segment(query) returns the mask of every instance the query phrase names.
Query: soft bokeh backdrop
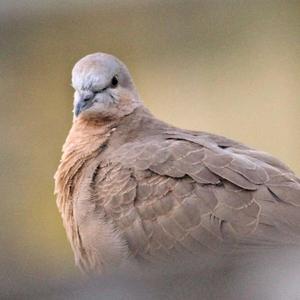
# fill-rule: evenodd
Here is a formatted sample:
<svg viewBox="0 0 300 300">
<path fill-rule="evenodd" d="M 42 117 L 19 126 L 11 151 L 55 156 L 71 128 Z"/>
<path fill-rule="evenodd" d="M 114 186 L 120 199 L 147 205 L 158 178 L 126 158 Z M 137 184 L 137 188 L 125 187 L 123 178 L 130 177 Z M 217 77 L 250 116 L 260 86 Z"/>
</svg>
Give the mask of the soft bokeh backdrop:
<svg viewBox="0 0 300 300">
<path fill-rule="evenodd" d="M 115 54 L 126 63 L 131 71 L 144 102 L 156 116 L 180 127 L 208 131 L 228 136 L 276 155 L 300 175 L 300 1 L 133 1 L 75 1 L 1 0 L 0 5 L 0 162 L 1 169 L 0 176 L 1 199 L 0 206 L 0 285 L 1 295 L 11 295 L 26 286 L 36 284 L 42 286 L 49 280 L 56 282 L 70 278 L 80 276 L 73 263 L 73 257 L 58 214 L 53 193 L 53 176 L 60 158 L 62 145 L 71 125 L 72 115 L 72 89 L 70 85 L 70 74 L 73 64 L 84 55 L 99 51 Z"/>
</svg>

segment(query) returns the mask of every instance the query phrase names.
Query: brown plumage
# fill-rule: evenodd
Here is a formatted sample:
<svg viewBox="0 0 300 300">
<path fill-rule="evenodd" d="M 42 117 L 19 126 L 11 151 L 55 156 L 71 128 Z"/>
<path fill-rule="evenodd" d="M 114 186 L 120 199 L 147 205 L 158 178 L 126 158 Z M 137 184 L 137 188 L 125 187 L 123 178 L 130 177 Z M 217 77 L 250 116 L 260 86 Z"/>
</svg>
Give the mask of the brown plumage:
<svg viewBox="0 0 300 300">
<path fill-rule="evenodd" d="M 156 261 L 162 258 L 175 257 L 181 253 L 192 253 L 198 256 L 207 253 L 225 254 L 235 252 L 256 251 L 280 246 L 299 244 L 300 226 L 300 181 L 291 170 L 275 158 L 263 152 L 255 150 L 227 138 L 207 133 L 184 130 L 169 125 L 155 118 L 143 105 L 138 96 L 126 67 L 113 56 L 98 53 L 84 57 L 74 66 L 72 79 L 75 92 L 73 125 L 63 148 L 63 155 L 55 177 L 56 184 L 57 202 L 78 265 L 84 270 L 102 272 L 130 261 Z"/>
</svg>

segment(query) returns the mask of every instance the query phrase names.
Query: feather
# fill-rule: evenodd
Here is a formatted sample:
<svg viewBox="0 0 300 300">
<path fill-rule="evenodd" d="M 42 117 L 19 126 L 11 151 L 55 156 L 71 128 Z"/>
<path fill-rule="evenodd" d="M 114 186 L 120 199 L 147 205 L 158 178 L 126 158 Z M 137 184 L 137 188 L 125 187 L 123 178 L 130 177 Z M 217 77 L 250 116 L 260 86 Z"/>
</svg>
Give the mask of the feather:
<svg viewBox="0 0 300 300">
<path fill-rule="evenodd" d="M 99 53 L 85 57 L 76 64 L 73 70 L 73 84 L 76 89 L 75 104 L 80 100 L 78 95 L 93 85 L 102 88 L 99 97 L 105 102 L 109 90 L 109 102 L 113 94 L 115 101 L 106 106 L 99 104 L 96 97 L 92 106 L 74 117 L 73 124 L 63 148 L 62 159 L 55 176 L 55 188 L 58 206 L 78 265 L 85 270 L 101 272 L 113 265 L 119 265 L 132 259 L 153 262 L 160 258 L 177 257 L 178 253 L 188 252 L 194 254 L 244 252 L 292 244 L 300 245 L 300 179 L 287 167 L 274 157 L 221 136 L 176 128 L 157 119 L 145 108 L 139 98 L 127 69 L 118 59 L 106 54 Z M 111 74 L 118 74 L 119 85 L 110 90 Z"/>
</svg>

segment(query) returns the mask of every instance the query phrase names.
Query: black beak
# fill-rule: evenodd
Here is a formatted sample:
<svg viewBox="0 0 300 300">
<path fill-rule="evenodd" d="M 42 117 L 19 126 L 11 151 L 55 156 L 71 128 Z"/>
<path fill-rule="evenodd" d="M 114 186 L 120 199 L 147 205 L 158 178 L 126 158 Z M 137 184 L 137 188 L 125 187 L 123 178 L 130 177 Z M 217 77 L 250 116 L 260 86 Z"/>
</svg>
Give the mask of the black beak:
<svg viewBox="0 0 300 300">
<path fill-rule="evenodd" d="M 90 96 L 86 96 L 80 99 L 77 104 L 74 112 L 76 117 L 83 111 L 92 106 L 92 100 L 94 96 L 94 95 Z"/>
</svg>

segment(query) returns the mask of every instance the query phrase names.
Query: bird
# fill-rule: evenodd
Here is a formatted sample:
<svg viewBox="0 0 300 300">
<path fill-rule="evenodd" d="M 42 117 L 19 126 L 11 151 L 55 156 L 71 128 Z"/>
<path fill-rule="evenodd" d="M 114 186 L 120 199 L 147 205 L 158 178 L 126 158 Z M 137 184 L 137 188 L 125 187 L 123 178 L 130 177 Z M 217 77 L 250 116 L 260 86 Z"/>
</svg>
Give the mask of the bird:
<svg viewBox="0 0 300 300">
<path fill-rule="evenodd" d="M 290 168 L 274 157 L 266 153 L 225 137 L 201 131 L 194 131 L 178 128 L 156 118 L 143 104 L 126 65 L 113 55 L 99 52 L 87 55 L 77 62 L 72 71 L 72 85 L 75 91 L 74 98 L 73 123 L 62 149 L 62 157 L 55 175 L 55 192 L 59 211 L 74 254 L 76 264 L 82 271 L 103 274 L 127 264 L 145 265 L 169 259 L 177 259 L 186 253 L 196 258 L 206 254 L 227 255 L 235 253 L 246 253 L 290 245 L 299 246 L 300 224 L 300 180 Z"/>
</svg>

